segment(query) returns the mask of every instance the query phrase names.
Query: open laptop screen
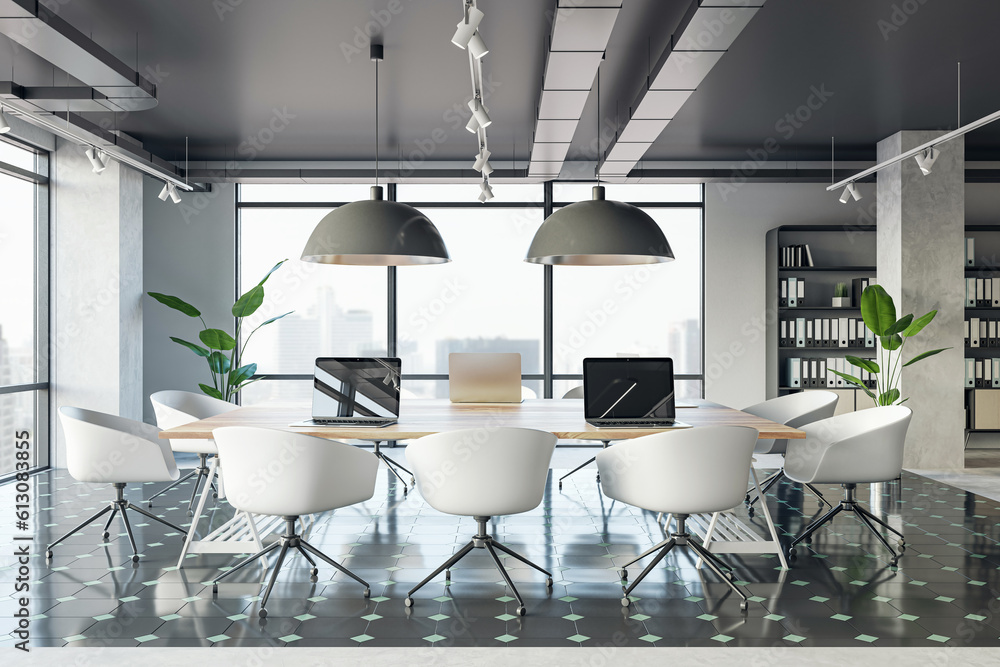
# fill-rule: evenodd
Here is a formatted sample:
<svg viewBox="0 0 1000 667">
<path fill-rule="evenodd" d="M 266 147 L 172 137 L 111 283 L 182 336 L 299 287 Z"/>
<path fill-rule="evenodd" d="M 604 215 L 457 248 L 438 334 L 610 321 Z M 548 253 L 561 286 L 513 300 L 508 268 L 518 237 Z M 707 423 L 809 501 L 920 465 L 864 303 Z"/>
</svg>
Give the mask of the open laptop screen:
<svg viewBox="0 0 1000 667">
<path fill-rule="evenodd" d="M 598 419 L 675 419 L 674 382 L 671 358 L 586 358 L 584 362 L 584 391 L 585 417 L 587 421 Z"/>
<path fill-rule="evenodd" d="M 317 358 L 315 367 L 312 415 L 314 419 L 327 419 L 339 417 L 397 417 L 399 412 L 400 364 L 399 358 Z"/>
</svg>

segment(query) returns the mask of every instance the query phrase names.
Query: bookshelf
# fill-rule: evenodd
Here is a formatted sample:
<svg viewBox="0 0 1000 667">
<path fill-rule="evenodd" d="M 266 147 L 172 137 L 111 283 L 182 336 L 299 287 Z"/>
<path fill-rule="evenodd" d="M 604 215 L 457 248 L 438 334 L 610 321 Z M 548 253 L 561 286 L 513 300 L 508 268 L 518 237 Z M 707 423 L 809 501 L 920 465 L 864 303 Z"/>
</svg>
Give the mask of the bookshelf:
<svg viewBox="0 0 1000 667">
<path fill-rule="evenodd" d="M 791 386 L 788 369 L 789 359 L 799 359 L 821 370 L 820 362 L 827 363 L 833 360 L 843 364 L 846 372 L 857 375 L 857 371 L 843 360 L 846 355 L 871 358 L 876 356 L 876 348 L 865 345 L 863 324 L 853 330 L 857 338 L 846 346 L 838 344 L 800 347 L 787 341 L 793 325 L 786 324 L 786 339 L 782 340 L 782 321 L 811 320 L 813 328 L 821 330 L 818 337 L 822 340 L 827 322 L 837 321 L 838 325 L 846 320 L 862 321 L 852 283 L 854 279 L 866 279 L 873 284 L 876 274 L 876 238 L 874 226 L 839 225 L 784 225 L 768 231 L 766 235 L 766 305 L 767 397 L 771 398 L 812 388 L 835 390 L 841 397 L 838 412 L 846 412 L 870 406 L 870 399 L 860 390 L 848 385 L 827 387 L 824 382 L 829 375 L 823 372 L 815 386 Z M 804 304 L 790 306 L 781 302 L 781 284 L 789 279 L 805 282 Z M 782 251 L 784 247 L 809 245 L 812 266 L 786 266 L 789 253 Z M 847 282 L 850 292 L 850 306 L 834 307 L 832 303 L 835 284 Z M 818 319 L 822 328 L 815 326 Z"/>
<path fill-rule="evenodd" d="M 966 279 L 989 281 L 996 287 L 998 281 L 992 280 L 1000 277 L 1000 225 L 967 225 L 965 237 L 974 241 L 972 264 L 964 267 Z M 970 388 L 967 383 L 965 392 L 966 422 L 967 433 L 1000 433 L 1000 381 L 991 381 L 985 386 L 977 385 L 974 377 Z M 983 364 L 984 375 L 989 365 L 993 371 L 996 367 L 990 360 L 1000 358 L 1000 306 L 988 305 L 967 305 L 965 309 L 966 324 L 974 324 L 978 321 L 996 322 L 997 332 L 991 331 L 988 324 L 986 328 L 987 345 L 973 345 L 971 340 L 966 340 L 965 353 L 966 365 L 972 359 L 974 375 L 976 371 L 976 364 Z"/>
</svg>

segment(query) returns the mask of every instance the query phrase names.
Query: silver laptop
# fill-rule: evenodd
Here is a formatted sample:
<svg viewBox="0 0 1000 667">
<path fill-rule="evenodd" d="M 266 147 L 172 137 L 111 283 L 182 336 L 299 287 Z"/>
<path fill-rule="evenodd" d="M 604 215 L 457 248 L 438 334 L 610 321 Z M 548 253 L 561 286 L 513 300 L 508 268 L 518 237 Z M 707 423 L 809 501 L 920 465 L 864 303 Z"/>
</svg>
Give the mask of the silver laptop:
<svg viewBox="0 0 1000 667">
<path fill-rule="evenodd" d="M 397 358 L 317 358 L 315 362 L 312 419 L 289 424 L 294 427 L 352 426 L 367 427 L 383 427 L 397 422 L 399 411 L 401 361 Z"/>
<path fill-rule="evenodd" d="M 450 353 L 449 358 L 449 390 L 451 403 L 520 403 L 522 399 L 521 391 L 521 357 L 519 353 Z"/>
<path fill-rule="evenodd" d="M 671 358 L 588 358 L 583 361 L 584 373 L 584 398 L 585 418 L 588 423 L 600 427 L 641 427 L 652 428 L 686 426 L 675 420 L 674 379 Z"/>
</svg>

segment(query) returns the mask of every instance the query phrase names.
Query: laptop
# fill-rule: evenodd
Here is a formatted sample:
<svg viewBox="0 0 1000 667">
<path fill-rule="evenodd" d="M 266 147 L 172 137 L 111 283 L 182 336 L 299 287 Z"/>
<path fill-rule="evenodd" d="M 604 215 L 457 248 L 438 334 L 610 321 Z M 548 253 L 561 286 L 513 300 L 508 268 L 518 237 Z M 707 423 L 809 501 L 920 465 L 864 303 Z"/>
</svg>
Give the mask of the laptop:
<svg viewBox="0 0 1000 667">
<path fill-rule="evenodd" d="M 519 353 L 450 353 L 449 358 L 449 390 L 451 403 L 518 403 L 522 402 L 521 377 L 521 357 Z"/>
<path fill-rule="evenodd" d="M 322 357 L 315 360 L 312 419 L 289 424 L 294 427 L 352 426 L 367 427 L 384 427 L 397 422 L 399 411 L 401 361 L 397 358 L 360 358 Z"/>
<path fill-rule="evenodd" d="M 584 399 L 585 419 L 589 424 L 599 427 L 669 427 L 688 426 L 675 420 L 674 380 L 672 358 L 587 358 L 583 360 L 584 376 Z"/>
</svg>

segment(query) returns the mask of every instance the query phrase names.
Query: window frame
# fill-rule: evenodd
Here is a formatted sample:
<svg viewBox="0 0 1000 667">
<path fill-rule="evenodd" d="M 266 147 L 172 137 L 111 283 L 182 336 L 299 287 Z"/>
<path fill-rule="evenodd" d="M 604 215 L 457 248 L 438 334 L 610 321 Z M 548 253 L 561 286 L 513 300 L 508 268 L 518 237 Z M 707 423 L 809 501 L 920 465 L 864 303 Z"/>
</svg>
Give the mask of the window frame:
<svg viewBox="0 0 1000 667">
<path fill-rule="evenodd" d="M 553 367 L 553 331 L 554 319 L 553 310 L 554 266 L 545 264 L 540 288 L 543 290 L 543 312 L 542 373 L 522 373 L 522 380 L 543 381 L 544 398 L 552 398 L 554 381 L 575 380 L 582 383 L 582 374 L 555 374 Z M 700 394 L 704 398 L 705 339 L 705 187 L 702 183 L 700 200 L 696 202 L 661 201 L 657 202 L 628 202 L 636 207 L 647 209 L 694 209 L 699 211 L 701 240 L 700 307 L 700 372 L 674 375 L 676 380 L 701 382 Z M 303 208 L 332 209 L 350 202 L 242 202 L 241 185 L 236 185 L 236 232 L 235 236 L 236 274 L 234 301 L 240 294 L 240 259 L 242 239 L 241 215 L 242 209 L 260 209 Z M 387 356 L 398 356 L 398 304 L 396 267 L 387 267 Z M 573 203 L 553 201 L 553 181 L 541 182 L 543 201 L 500 202 L 481 204 L 485 208 L 541 208 L 543 219 L 547 219 L 555 210 Z M 404 201 L 417 209 L 472 208 L 468 202 L 417 201 Z M 299 381 L 312 379 L 312 374 L 259 374 L 269 381 Z M 432 373 L 405 373 L 401 374 L 403 380 L 448 380 L 448 374 Z M 386 200 L 398 201 L 396 183 L 386 185 Z"/>
</svg>

